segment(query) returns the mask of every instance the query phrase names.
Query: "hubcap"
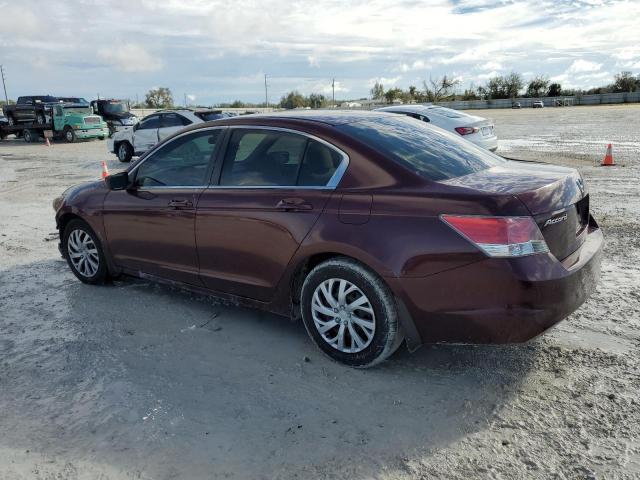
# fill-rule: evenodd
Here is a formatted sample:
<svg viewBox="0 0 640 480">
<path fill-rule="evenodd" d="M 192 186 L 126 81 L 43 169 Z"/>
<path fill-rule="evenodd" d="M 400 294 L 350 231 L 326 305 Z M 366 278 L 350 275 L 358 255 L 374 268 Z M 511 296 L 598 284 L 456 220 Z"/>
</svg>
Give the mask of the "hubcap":
<svg viewBox="0 0 640 480">
<path fill-rule="evenodd" d="M 347 353 L 357 353 L 365 349 L 371 342 L 375 333 L 375 316 L 372 305 L 362 290 L 347 280 L 334 278 L 323 281 L 314 291 L 311 308 L 314 325 L 324 341 L 339 351 Z"/>
<path fill-rule="evenodd" d="M 67 248 L 69 257 L 76 271 L 85 277 L 91 278 L 97 273 L 99 266 L 99 257 L 97 247 L 87 232 L 77 228 L 70 233 L 67 243 Z"/>
<path fill-rule="evenodd" d="M 73 133 L 71 131 L 67 131 L 66 136 L 68 141 L 72 141 L 73 139 Z"/>
<path fill-rule="evenodd" d="M 119 156 L 120 160 L 124 160 L 126 157 L 126 148 L 123 146 L 125 145 L 121 145 L 119 149 Z"/>
</svg>

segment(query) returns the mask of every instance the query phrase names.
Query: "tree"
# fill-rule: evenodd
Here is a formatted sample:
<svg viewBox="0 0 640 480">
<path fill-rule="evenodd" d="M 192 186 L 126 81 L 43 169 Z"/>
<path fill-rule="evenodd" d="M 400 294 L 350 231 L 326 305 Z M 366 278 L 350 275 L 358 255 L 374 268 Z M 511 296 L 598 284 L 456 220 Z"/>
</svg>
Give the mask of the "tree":
<svg viewBox="0 0 640 480">
<path fill-rule="evenodd" d="M 321 108 L 327 105 L 327 99 L 324 95 L 320 94 L 319 94 L 314 93 L 310 94 L 306 102 L 311 108 Z"/>
<path fill-rule="evenodd" d="M 504 81 L 505 85 L 506 98 L 513 98 L 517 97 L 524 86 L 524 83 L 522 77 L 519 73 L 513 72 L 506 77 Z"/>
<path fill-rule="evenodd" d="M 526 95 L 529 97 L 540 97 L 546 95 L 549 85 L 549 81 L 546 77 L 542 76 L 537 76 L 532 79 L 529 83 L 527 89 Z"/>
<path fill-rule="evenodd" d="M 370 91 L 372 98 L 372 99 L 377 100 L 384 98 L 385 93 L 384 88 L 382 84 L 376 81 L 375 85 L 374 85 Z"/>
<path fill-rule="evenodd" d="M 564 93 L 562 93 L 562 88 L 561 84 L 557 83 L 551 83 L 549 86 L 547 95 L 550 97 L 555 97 L 560 96 Z"/>
<path fill-rule="evenodd" d="M 386 99 L 387 103 L 391 103 L 396 99 L 401 98 L 403 93 L 401 89 L 397 88 L 394 88 L 389 90 L 384 93 L 384 98 Z"/>
<path fill-rule="evenodd" d="M 239 100 L 236 100 L 230 104 L 230 108 L 245 108 L 247 105 L 243 102 Z"/>
<path fill-rule="evenodd" d="M 463 100 L 476 100 L 480 98 L 476 92 L 474 90 L 470 89 L 465 89 L 463 96 Z"/>
<path fill-rule="evenodd" d="M 158 109 L 163 108 L 169 108 L 173 106 L 173 99 L 172 94 L 169 88 L 161 87 L 156 89 L 152 89 L 146 94 L 145 101 L 146 105 L 150 108 L 154 108 Z"/>
<path fill-rule="evenodd" d="M 459 79 L 453 79 L 444 75 L 443 77 L 434 79 L 430 78 L 428 84 L 425 80 L 423 83 L 426 95 L 428 101 L 433 102 L 437 102 L 451 95 L 454 88 L 459 83 Z"/>
<path fill-rule="evenodd" d="M 303 95 L 302 95 L 297 91 L 290 91 L 287 95 L 282 97 L 280 103 L 280 107 L 287 109 L 291 109 L 298 108 L 306 106 L 306 100 Z"/>
<path fill-rule="evenodd" d="M 627 71 L 624 71 L 619 73 L 614 76 L 614 82 L 613 86 L 614 92 L 632 92 L 636 90 L 639 86 L 640 80 L 634 78 L 631 72 Z"/>
</svg>

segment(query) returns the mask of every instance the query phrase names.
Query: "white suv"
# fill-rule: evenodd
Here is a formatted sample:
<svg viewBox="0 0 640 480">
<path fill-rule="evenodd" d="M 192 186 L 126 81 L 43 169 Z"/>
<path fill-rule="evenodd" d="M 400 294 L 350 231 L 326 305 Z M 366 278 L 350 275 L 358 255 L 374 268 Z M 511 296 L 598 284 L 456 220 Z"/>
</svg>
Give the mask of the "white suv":
<svg viewBox="0 0 640 480">
<path fill-rule="evenodd" d="M 129 162 L 133 156 L 139 156 L 149 150 L 155 145 L 169 136 L 189 125 L 204 122 L 191 110 L 186 109 L 182 110 L 171 110 L 159 111 L 145 117 L 131 129 L 124 130 L 116 132 L 108 141 L 108 150 L 116 155 L 121 162 Z"/>
</svg>

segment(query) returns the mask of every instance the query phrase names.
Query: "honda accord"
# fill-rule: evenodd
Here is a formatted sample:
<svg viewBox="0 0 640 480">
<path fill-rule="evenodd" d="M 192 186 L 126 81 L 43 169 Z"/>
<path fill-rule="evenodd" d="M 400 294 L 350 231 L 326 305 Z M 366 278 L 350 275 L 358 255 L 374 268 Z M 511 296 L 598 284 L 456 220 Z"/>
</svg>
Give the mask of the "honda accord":
<svg viewBox="0 0 640 480">
<path fill-rule="evenodd" d="M 599 275 L 603 236 L 589 209 L 589 196 L 581 175 L 573 168 L 505 160 L 464 140 L 459 136 L 403 116 L 379 112 L 302 111 L 228 118 L 191 126 L 158 144 L 127 169 L 101 180 L 70 188 L 54 202 L 61 252 L 75 276 L 85 283 L 99 284 L 121 273 L 180 285 L 192 290 L 238 300 L 245 304 L 302 320 L 311 339 L 329 357 L 354 367 L 371 366 L 389 357 L 404 340 L 410 351 L 427 342 L 495 343 L 525 342 L 548 329 L 578 308 L 593 290 Z"/>
</svg>

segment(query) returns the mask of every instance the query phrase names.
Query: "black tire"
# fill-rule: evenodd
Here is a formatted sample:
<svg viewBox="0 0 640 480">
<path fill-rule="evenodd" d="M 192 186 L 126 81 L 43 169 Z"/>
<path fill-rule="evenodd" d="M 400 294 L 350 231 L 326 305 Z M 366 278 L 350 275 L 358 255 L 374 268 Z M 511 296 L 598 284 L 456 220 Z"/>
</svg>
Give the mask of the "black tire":
<svg viewBox="0 0 640 480">
<path fill-rule="evenodd" d="M 121 142 L 118 146 L 116 150 L 117 156 L 120 162 L 126 163 L 130 162 L 133 156 L 133 148 L 129 143 L 125 141 L 126 142 Z"/>
<path fill-rule="evenodd" d="M 371 367 L 384 361 L 397 350 L 403 339 L 399 329 L 399 323 L 397 309 L 393 294 L 382 278 L 366 267 L 354 260 L 344 257 L 338 257 L 322 263 L 315 267 L 307 276 L 302 287 L 301 302 L 302 318 L 308 334 L 321 351 L 333 360 L 352 367 L 361 368 Z M 336 345 L 332 345 L 319 331 L 313 316 L 312 305 L 316 291 L 320 292 L 321 284 L 333 279 L 344 280 L 356 288 L 355 295 L 364 294 L 374 315 L 358 313 L 358 317 L 370 316 L 358 319 L 374 323 L 374 331 L 370 340 L 367 339 L 367 334 L 362 327 L 358 327 L 357 333 L 370 343 L 358 351 L 349 352 L 342 350 Z M 342 319 L 345 324 L 343 341 L 346 348 L 348 342 L 351 349 L 357 349 L 363 346 L 357 345 L 349 332 L 356 327 L 356 323 L 351 321 L 351 314 L 348 320 Z M 339 335 L 340 323 L 327 331 L 325 335 Z M 323 313 L 327 325 L 331 322 L 341 322 L 337 317 L 331 320 Z M 337 305 L 333 312 L 338 312 L 338 308 L 345 308 Z M 349 302 L 349 297 L 345 297 L 344 305 Z"/>
<path fill-rule="evenodd" d="M 26 143 L 31 143 L 36 141 L 36 137 L 32 131 L 33 130 L 28 129 L 24 129 L 23 132 L 23 138 Z"/>
<path fill-rule="evenodd" d="M 37 113 L 36 116 L 36 123 L 40 125 L 42 125 L 46 123 L 46 119 L 44 114 L 42 113 Z"/>
<path fill-rule="evenodd" d="M 73 143 L 75 142 L 77 137 L 76 136 L 75 132 L 72 128 L 67 126 L 64 130 L 64 138 L 67 143 Z"/>
<path fill-rule="evenodd" d="M 102 247 L 98 238 L 88 224 L 82 220 L 78 219 L 74 219 L 67 224 L 62 235 L 62 241 L 63 255 L 67 262 L 69 267 L 74 275 L 81 281 L 88 284 L 103 284 L 108 278 L 108 271 L 105 258 Z M 98 267 L 95 269 L 95 273 L 88 275 L 82 272 L 71 259 L 71 252 L 73 248 L 69 249 L 69 239 L 74 232 L 81 232 L 89 236 L 97 252 Z M 84 262 L 90 262 L 87 258 Z"/>
</svg>

